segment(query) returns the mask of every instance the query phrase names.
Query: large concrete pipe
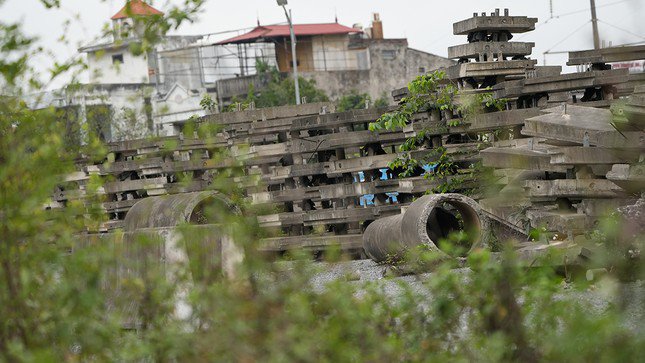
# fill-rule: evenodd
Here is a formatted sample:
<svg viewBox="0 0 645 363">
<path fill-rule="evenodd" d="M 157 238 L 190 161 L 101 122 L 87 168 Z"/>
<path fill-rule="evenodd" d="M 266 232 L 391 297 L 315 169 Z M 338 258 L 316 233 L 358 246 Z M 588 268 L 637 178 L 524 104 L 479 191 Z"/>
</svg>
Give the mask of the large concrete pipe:
<svg viewBox="0 0 645 363">
<path fill-rule="evenodd" d="M 217 211 L 231 211 L 235 212 L 235 208 L 230 201 L 226 199 L 220 194 L 214 191 L 203 191 L 199 192 L 194 192 L 150 197 L 142 199 L 132 206 L 126 215 L 124 222 L 124 231 L 128 232 L 144 228 L 171 227 L 186 223 L 193 224 L 210 224 L 220 222 L 218 219 Z"/>
<path fill-rule="evenodd" d="M 165 272 L 167 280 L 176 284 L 175 303 L 175 315 L 182 320 L 190 317 L 192 309 L 187 299 L 187 292 L 191 285 L 198 282 L 208 284 L 222 276 L 245 285 L 246 277 L 240 266 L 244 258 L 244 250 L 232 239 L 224 216 L 230 213 L 239 213 L 238 209 L 225 197 L 215 191 L 202 191 L 144 198 L 134 204 L 125 217 L 123 233 L 109 233 L 98 238 L 112 241 L 111 245 L 115 247 L 116 265 L 111 271 L 114 276 L 109 287 L 113 291 L 115 308 L 123 310 L 123 326 L 130 328 L 139 326 L 141 318 L 138 313 L 139 296 L 121 286 L 119 282 L 125 278 L 137 278 L 144 281 L 149 273 Z M 191 280 L 177 280 L 177 273 L 183 273 L 190 270 Z M 183 224 L 189 224 L 181 228 L 176 228 Z"/>
<path fill-rule="evenodd" d="M 237 266 L 243 259 L 244 251 L 228 234 L 225 218 L 221 218 L 228 213 L 239 213 L 238 208 L 225 197 L 215 191 L 202 191 L 150 197 L 142 199 L 132 206 L 125 218 L 123 239 L 132 251 L 128 255 L 135 259 L 140 255 L 139 249 L 151 249 L 144 244 L 136 243 L 143 237 L 152 237 L 160 243 L 161 249 L 152 248 L 153 253 L 159 254 L 159 260 L 168 263 L 187 261 L 198 262 L 197 267 L 210 269 L 216 264 L 228 278 L 235 278 L 237 274 Z M 175 227 L 183 224 L 191 225 L 179 230 Z M 192 271 L 197 275 L 202 275 L 202 271 Z"/>
<path fill-rule="evenodd" d="M 426 245 L 429 249 L 445 254 L 453 254 L 453 252 L 441 250 L 438 245 L 440 240 L 448 237 L 451 233 L 463 230 L 466 234 L 466 238 L 461 247 L 469 252 L 481 243 L 482 227 L 481 210 L 478 204 L 470 198 L 460 194 L 447 193 L 441 194 L 425 195 L 412 203 L 402 214 L 379 219 L 371 223 L 367 228 L 363 236 L 363 247 L 368 256 L 376 262 L 381 262 L 391 258 L 400 258 L 409 250 L 420 245 Z M 457 216 L 461 215 L 461 221 Z"/>
</svg>

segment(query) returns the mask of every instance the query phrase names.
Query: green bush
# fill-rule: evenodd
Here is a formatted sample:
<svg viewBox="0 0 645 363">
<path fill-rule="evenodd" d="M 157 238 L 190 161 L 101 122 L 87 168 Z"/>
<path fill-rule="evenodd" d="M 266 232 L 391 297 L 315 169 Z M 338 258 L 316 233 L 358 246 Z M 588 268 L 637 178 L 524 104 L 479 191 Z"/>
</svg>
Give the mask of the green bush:
<svg viewBox="0 0 645 363">
<path fill-rule="evenodd" d="M 275 80 L 269 83 L 268 87 L 260 92 L 255 98 L 256 107 L 262 108 L 286 105 L 291 104 L 295 104 L 295 88 L 293 80 L 290 76 L 279 81 Z M 306 98 L 307 103 L 321 102 L 328 101 L 328 98 L 322 89 L 317 88 L 314 80 L 309 80 L 299 77 L 299 89 L 301 98 Z"/>
<path fill-rule="evenodd" d="M 375 108 L 388 106 L 388 102 L 386 96 L 384 95 L 372 102 L 371 97 L 366 93 L 360 93 L 356 90 L 351 90 L 349 94 L 343 96 L 339 99 L 337 108 L 337 112 L 342 112 L 355 109 L 364 109 L 368 105 Z"/>
<path fill-rule="evenodd" d="M 623 325 L 628 317 L 619 302 L 630 298 L 616 288 L 611 290 L 615 301 L 599 314 L 589 313 L 590 307 L 580 299 L 563 297 L 563 287 L 585 290 L 595 287 L 575 281 L 569 284 L 551 268 L 525 269 L 510 252 L 500 260 L 480 251 L 468 257 L 468 269 L 455 269 L 451 262 L 440 264 L 433 273 L 402 278 L 387 278 L 370 283 L 337 280 L 315 290 L 310 279 L 324 266 L 309 261 L 310 256 L 294 254 L 277 264 L 258 252 L 258 233 L 253 211 L 246 206 L 230 178 L 242 176 L 237 169 L 223 174 L 215 186 L 233 196 L 242 213 L 216 209 L 227 234 L 244 247 L 246 256 L 237 279 L 224 279 L 217 270 L 194 274 L 195 263 L 165 265 L 145 254 L 134 260 L 123 260 L 118 252 L 125 246 L 81 239 L 77 232 L 100 221 L 99 181 L 91 179 L 86 189 L 88 203 L 70 201 L 65 208 L 45 209 L 53 204 L 51 196 L 64 175 L 75 170 L 73 162 L 77 157 L 102 161 L 106 152 L 97 139 L 83 145 L 65 143 L 65 127 L 60 127 L 60 114 L 51 109 L 31 111 L 21 99 L 19 90 L 13 88 L 25 74 L 25 57 L 3 58 L 0 73 L 6 87 L 0 105 L 0 361 L 12 362 L 109 361 L 242 361 L 371 361 L 495 361 L 641 362 L 645 344 L 642 330 L 628 330 Z M 16 28 L 1 23 L 0 49 L 29 54 L 29 42 L 15 42 Z M 191 243 L 195 237 L 182 227 L 184 238 L 176 243 L 198 256 L 209 255 Z M 158 248 L 159 241 L 142 239 L 134 242 L 136 248 Z M 130 264 L 133 274 L 117 274 L 114 266 Z M 138 323 L 126 330 L 123 322 L 134 312 Z M 610 277 L 597 288 L 614 288 L 617 282 Z M 603 231 L 603 241 L 615 240 L 612 229 Z M 430 261 L 434 257 L 417 250 L 419 260 Z M 180 302 L 186 306 L 184 317 L 176 313 Z M 329 253 L 330 262 L 337 262 L 343 255 Z M 288 80 L 281 89 L 287 99 Z M 616 258 L 611 264 L 618 267 L 623 261 Z M 385 289 L 385 283 L 396 285 L 394 289 Z M 169 12 L 181 20 L 181 13 Z"/>
<path fill-rule="evenodd" d="M 292 77 L 281 78 L 276 69 L 265 74 L 271 78 L 268 85 L 260 91 L 256 91 L 255 87 L 252 83 L 245 98 L 233 97 L 232 102 L 228 107 L 223 110 L 226 112 L 231 112 L 236 111 L 239 103 L 242 110 L 248 109 L 252 104 L 257 108 L 274 107 L 288 105 L 295 105 L 295 86 Z M 329 100 L 324 91 L 316 87 L 314 80 L 309 80 L 299 77 L 299 89 L 301 98 L 305 98 L 307 103 L 320 102 L 324 102 Z"/>
</svg>

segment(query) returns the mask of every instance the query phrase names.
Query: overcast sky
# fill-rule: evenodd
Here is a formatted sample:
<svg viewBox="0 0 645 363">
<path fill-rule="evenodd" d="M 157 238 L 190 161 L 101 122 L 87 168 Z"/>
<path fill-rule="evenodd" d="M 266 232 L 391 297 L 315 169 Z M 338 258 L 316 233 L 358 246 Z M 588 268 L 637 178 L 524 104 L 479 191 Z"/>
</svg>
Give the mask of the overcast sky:
<svg viewBox="0 0 645 363">
<path fill-rule="evenodd" d="M 593 47 L 590 17 L 590 0 L 513 0 L 454 0 L 450 1 L 410 0 L 288 0 L 295 23 L 310 23 L 333 22 L 336 14 L 340 23 L 349 26 L 358 23 L 369 27 L 372 12 L 380 13 L 386 38 L 407 38 L 410 47 L 443 56 L 447 56 L 447 47 L 466 42 L 466 36 L 452 36 L 452 23 L 472 16 L 473 12 L 490 12 L 497 8 L 509 8 L 511 15 L 524 15 L 538 18 L 536 30 L 525 35 L 517 35 L 513 40 L 536 42 L 532 56 L 541 66 L 545 61 L 549 65 L 565 65 L 566 55 L 542 55 L 546 51 L 561 51 L 589 49 Z M 125 0 L 61 0 L 62 6 L 60 10 L 47 10 L 36 0 L 6 0 L 0 7 L 0 20 L 4 22 L 21 22 L 26 33 L 39 37 L 41 45 L 53 52 L 55 59 L 64 60 L 77 55 L 78 46 L 88 42 L 100 34 L 103 27 L 109 23 L 109 18 L 124 5 Z M 173 33 L 185 35 L 215 33 L 256 26 L 258 18 L 262 25 L 285 22 L 284 14 L 274 0 L 238 0 L 234 1 L 208 0 L 204 11 L 194 23 L 185 25 Z M 645 41 L 645 0 L 596 0 L 597 12 L 601 40 L 614 45 Z M 181 4 L 182 0 L 157 0 L 148 2 L 163 11 L 169 7 L 169 3 Z M 43 68 L 52 62 L 52 57 L 43 54 L 36 62 L 39 68 Z M 65 33 L 65 20 L 71 20 L 66 45 L 58 39 Z M 236 34 L 215 35 L 213 39 L 220 39 Z"/>
</svg>

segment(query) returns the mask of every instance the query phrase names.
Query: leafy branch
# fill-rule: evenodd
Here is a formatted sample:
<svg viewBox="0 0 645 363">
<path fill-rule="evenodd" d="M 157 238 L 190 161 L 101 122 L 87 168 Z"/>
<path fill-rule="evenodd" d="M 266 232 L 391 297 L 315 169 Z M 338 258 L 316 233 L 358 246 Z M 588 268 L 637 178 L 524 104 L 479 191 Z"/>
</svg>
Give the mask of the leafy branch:
<svg viewBox="0 0 645 363">
<path fill-rule="evenodd" d="M 456 118 L 448 117 L 440 122 L 439 127 L 458 127 L 463 121 L 468 122 L 476 115 L 487 112 L 505 110 L 507 99 L 495 99 L 492 92 L 488 92 L 468 94 L 460 93 L 456 87 L 445 78 L 445 72 L 437 71 L 418 77 L 408 84 L 408 95 L 402 101 L 398 109 L 384 114 L 377 120 L 369 125 L 370 130 L 376 132 L 383 130 L 392 131 L 402 129 L 409 125 L 414 115 L 423 112 L 439 112 L 443 111 L 451 115 L 456 113 Z M 403 153 L 390 163 L 389 168 L 399 171 L 398 177 L 406 177 L 414 175 L 420 170 L 423 165 L 431 165 L 433 169 L 427 176 L 433 179 L 442 179 L 457 172 L 458 167 L 444 147 L 433 149 L 420 161 L 411 156 L 411 152 L 425 147 L 431 136 L 436 134 L 436 125 L 434 130 L 426 129 L 416 132 L 414 136 L 408 137 L 399 147 L 399 151 Z M 442 192 L 460 190 L 464 182 L 475 178 L 473 169 L 468 176 L 452 178 L 436 188 L 435 191 Z"/>
<path fill-rule="evenodd" d="M 369 125 L 369 131 L 389 130 L 392 131 L 405 127 L 409 122 L 415 113 L 423 112 L 433 108 L 443 110 L 453 109 L 453 100 L 457 93 L 457 88 L 451 84 L 444 84 L 445 73 L 440 71 L 435 72 L 419 76 L 408 84 L 409 95 L 403 99 L 401 106 L 397 110 L 383 114 L 379 119 Z"/>
</svg>

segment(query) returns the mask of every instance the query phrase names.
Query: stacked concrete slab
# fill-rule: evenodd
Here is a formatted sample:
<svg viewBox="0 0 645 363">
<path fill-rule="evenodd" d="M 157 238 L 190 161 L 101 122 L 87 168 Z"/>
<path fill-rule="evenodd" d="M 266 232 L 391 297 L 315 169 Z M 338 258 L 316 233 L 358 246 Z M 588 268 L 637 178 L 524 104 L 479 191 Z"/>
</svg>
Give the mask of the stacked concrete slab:
<svg viewBox="0 0 645 363">
<path fill-rule="evenodd" d="M 448 127 L 462 115 L 449 111 L 432 111 L 429 116 L 434 122 L 415 122 L 423 117 L 418 115 L 408 129 L 410 134 L 426 133 L 440 137 L 439 145 L 461 148 L 455 140 L 478 140 L 480 152 L 472 158 L 482 160 L 484 166 L 494 168 L 499 193 L 493 197 L 482 195 L 481 203 L 489 216 L 519 232 L 527 233 L 531 229 L 546 230 L 559 238 L 578 235 L 590 229 L 613 208 L 629 203 L 643 189 L 641 164 L 645 137 L 640 118 L 641 88 L 623 105 L 620 97 L 633 91 L 642 76 L 629 75 L 625 69 L 611 69 L 610 62 L 643 59 L 642 47 L 625 47 L 618 49 L 571 53 L 571 64 L 586 65 L 584 73 L 560 74 L 562 67 L 538 67 L 535 60 L 528 59 L 534 43 L 510 42 L 513 34 L 532 31 L 537 19 L 510 15 L 506 9 L 503 15 L 497 10 L 490 14 L 482 13 L 454 24 L 454 35 L 467 35 L 469 43 L 449 48 L 449 55 L 460 63 L 446 70 L 447 78 L 459 87 L 461 95 L 492 91 L 494 98 L 507 100 L 506 110 L 481 114 L 462 121 L 458 127 Z M 404 89 L 392 93 L 396 100 L 407 96 Z M 616 114 L 625 115 L 617 123 Z M 613 104 L 613 114 L 607 109 Z"/>
<path fill-rule="evenodd" d="M 536 61 L 527 58 L 531 53 L 535 43 L 525 42 L 510 42 L 514 34 L 527 32 L 535 29 L 536 18 L 530 18 L 523 16 L 511 16 L 506 8 L 503 14 L 497 9 L 488 15 L 484 12 L 480 14 L 474 13 L 473 17 L 453 24 L 453 35 L 467 35 L 468 43 L 448 48 L 449 57 L 458 60 L 458 64 L 450 67 L 447 71 L 448 78 L 458 81 L 462 88 L 486 88 L 512 77 L 524 77 L 527 70 L 534 69 Z"/>
<path fill-rule="evenodd" d="M 448 48 L 449 57 L 458 61 L 458 64 L 443 70 L 446 75 L 445 83 L 451 83 L 459 89 L 460 97 L 456 102 L 464 102 L 467 97 L 486 92 L 491 92 L 490 88 L 501 82 L 520 79 L 524 79 L 529 72 L 544 74 L 559 73 L 560 67 L 536 67 L 536 61 L 528 58 L 535 43 L 525 42 L 510 42 L 514 34 L 534 30 L 537 19 L 524 16 L 511 16 L 506 8 L 503 14 L 497 9 L 489 14 L 475 12 L 471 18 L 453 24 L 453 34 L 466 36 L 468 43 Z M 481 159 L 480 151 L 488 146 L 497 138 L 507 139 L 512 135 L 519 136 L 525 119 L 539 114 L 539 109 L 518 109 L 509 105 L 504 111 L 496 112 L 489 108 L 486 113 L 470 116 L 466 119 L 456 110 L 443 110 L 435 109 L 414 116 L 412 122 L 405 129 L 407 136 L 415 136 L 422 133 L 432 140 L 426 147 L 425 152 L 430 153 L 439 148 L 456 151 L 451 153 L 451 161 L 456 168 L 456 176 L 471 176 L 473 168 Z M 451 191 L 456 192 L 471 191 L 474 183 L 450 184 Z M 402 100 L 407 94 L 406 90 L 398 90 L 392 93 L 395 100 Z"/>
<path fill-rule="evenodd" d="M 415 115 L 403 131 L 371 133 L 367 126 L 392 108 L 335 112 L 333 104 L 325 103 L 260 109 L 210 115 L 198 121 L 220 125 L 221 133 L 207 139 L 185 133 L 177 137 L 122 142 L 109 145 L 109 160 L 79 164 L 78 172 L 70 175 L 52 200 L 53 209 L 76 199 L 82 200 L 92 174 L 105 182 L 100 191 L 106 197 L 102 205 L 108 221 L 92 232 L 108 232 L 122 228 L 129 209 L 142 198 L 208 190 L 215 174 L 240 162 L 247 178 L 231 179 L 245 188 L 246 197 L 255 204 L 272 206 L 275 211 L 258 217 L 259 222 L 273 237 L 264 240 L 261 248 L 270 252 L 299 248 L 320 250 L 336 244 L 347 250 L 361 250 L 363 230 L 372 220 L 398 214 L 412 201 L 440 184 L 451 183 L 454 192 L 473 189 L 472 169 L 479 161 L 495 170 L 497 196 L 476 195 L 488 216 L 520 233 L 536 227 L 571 237 L 586 231 L 608 210 L 630 202 L 643 188 L 645 170 L 643 166 L 645 89 L 623 70 L 611 70 L 606 62 L 635 57 L 631 51 L 572 54 L 572 62 L 590 64 L 588 72 L 560 75 L 561 67 L 539 67 L 529 57 L 534 43 L 510 42 L 513 34 L 533 31 L 537 19 L 495 11 L 487 16 L 484 12 L 454 24 L 454 34 L 466 35 L 469 43 L 449 48 L 449 55 L 460 62 L 446 70 L 447 81 L 457 85 L 462 95 L 490 92 L 509 101 L 504 111 L 493 110 L 461 120 L 458 111 L 432 109 Z M 427 142 L 411 156 L 432 163 L 444 149 L 457 171 L 454 175 L 435 179 L 425 178 L 421 169 L 407 178 L 398 178 L 398 171 L 387 166 L 400 155 L 397 148 L 407 137 L 419 135 L 422 130 Z M 618 100 L 631 87 L 636 90 L 625 103 L 613 105 L 613 113 L 605 108 Z M 407 90 L 394 90 L 395 101 L 404 98 Z M 234 157 L 220 160 L 218 150 L 224 150 Z M 175 126 L 182 129 L 184 121 Z"/>
<path fill-rule="evenodd" d="M 295 117 L 316 114 L 322 110 L 333 109 L 333 105 L 329 103 L 305 104 L 298 107 L 280 107 L 267 109 L 214 115 L 215 121 L 223 125 L 222 131 L 216 135 L 206 138 L 200 137 L 196 134 L 186 135 L 182 133 L 178 136 L 126 141 L 107 144 L 108 152 L 107 159 L 95 162 L 84 160 L 79 163 L 77 172 L 67 176 L 65 181 L 54 195 L 50 208 L 62 207 L 74 200 L 82 200 L 88 195 L 86 191 L 91 177 L 96 176 L 101 183 L 98 193 L 104 200 L 101 205 L 106 215 L 107 222 L 101 224 L 98 229 L 91 232 L 106 232 L 122 228 L 126 214 L 134 204 L 143 198 L 160 195 L 193 192 L 211 189 L 212 174 L 238 165 L 236 158 L 221 159 L 223 149 L 228 154 L 240 154 L 242 146 L 251 145 L 251 148 L 277 141 L 279 133 L 289 129 L 291 120 Z M 234 183 L 249 183 L 248 180 L 234 179 Z M 274 158 L 265 163 L 277 163 L 279 158 Z M 249 168 L 254 170 L 254 163 L 249 161 Z M 186 121 L 178 123 L 177 127 L 181 127 Z"/>
<path fill-rule="evenodd" d="M 645 148 L 641 109 L 642 75 L 629 75 L 626 69 L 611 69 L 610 62 L 643 59 L 642 47 L 622 47 L 570 53 L 569 65 L 586 66 L 586 72 L 543 76 L 528 73 L 525 79 L 502 82 L 493 87 L 495 97 L 511 99 L 516 108 L 540 109 L 540 115 L 525 119 L 521 131 L 522 138 L 497 142 L 490 148 L 482 152 L 484 165 L 496 168 L 496 172 L 504 186 L 497 197 L 482 201 L 485 209 L 519 229 L 535 228 L 552 233 L 559 238 L 574 237 L 589 231 L 605 216 L 614 211 L 619 206 L 632 203 L 645 189 L 645 183 L 637 176 L 642 164 Z M 635 91 L 627 100 L 618 98 Z M 624 178 L 622 182 L 615 181 Z"/>
<path fill-rule="evenodd" d="M 543 76 L 559 74 L 561 67 L 537 67 L 535 60 L 529 59 L 534 43 L 526 42 L 510 42 L 514 34 L 527 32 L 534 30 L 537 19 L 524 16 L 511 16 L 506 8 L 503 14 L 497 9 L 489 14 L 475 12 L 471 18 L 453 24 L 453 34 L 467 36 L 468 43 L 448 48 L 449 56 L 459 63 L 445 70 L 447 81 L 458 87 L 461 99 L 456 102 L 463 102 L 464 98 L 478 94 L 492 92 L 491 88 L 500 83 L 526 79 L 527 75 L 538 75 Z M 421 132 L 432 137 L 432 148 L 442 147 L 459 150 L 460 158 L 452 160 L 458 168 L 457 173 L 468 174 L 474 165 L 481 160 L 482 155 L 479 151 L 501 140 L 517 140 L 523 137 L 520 132 L 525 119 L 539 115 L 541 111 L 537 108 L 517 107 L 515 103 L 509 102 L 504 110 L 498 111 L 490 107 L 483 113 L 465 118 L 456 110 L 431 110 L 425 120 L 423 115 L 417 115 L 407 129 L 410 136 L 417 135 Z M 392 94 L 397 99 L 401 99 L 406 95 L 405 91 L 397 91 Z M 452 185 L 452 191 L 461 192 Z M 482 195 L 474 195 L 476 199 Z M 504 222 L 502 217 L 499 222 Z"/>
<path fill-rule="evenodd" d="M 368 131 L 368 124 L 382 115 L 389 108 L 358 110 L 336 113 L 331 103 L 288 106 L 210 115 L 198 121 L 217 125 L 221 132 L 208 138 L 184 134 L 174 137 L 145 140 L 134 140 L 110 144 L 108 158 L 96 163 L 86 162 L 79 165 L 79 171 L 69 176 L 54 196 L 53 207 L 60 207 L 75 199 L 84 199 L 90 178 L 95 175 L 103 182 L 99 192 L 105 199 L 102 205 L 107 221 L 89 233 L 111 232 L 124 227 L 124 220 L 134 205 L 145 198 L 164 195 L 197 192 L 212 189 L 213 175 L 240 164 L 247 177 L 240 177 L 230 180 L 244 187 L 246 196 L 254 203 L 272 206 L 275 213 L 258 216 L 259 223 L 274 237 L 264 240 L 263 249 L 270 251 L 281 251 L 293 248 L 323 249 L 333 244 L 348 250 L 360 250 L 362 232 L 367 224 L 378 217 L 400 213 L 400 208 L 427 190 L 434 182 L 421 177 L 398 180 L 388 166 L 397 156 L 396 147 L 406 139 L 404 131 L 376 133 Z M 231 157 L 221 160 L 222 149 Z M 181 128 L 185 122 L 179 122 L 176 126 Z"/>
<path fill-rule="evenodd" d="M 611 63 L 620 62 L 627 62 L 645 60 L 645 45 L 640 45 L 636 46 L 622 46 L 599 49 L 579 51 L 569 53 L 569 60 L 566 65 L 575 66 L 585 66 L 589 67 L 593 66 L 598 69 L 607 69 Z M 637 85 L 645 83 L 645 73 L 630 73 L 628 76 L 628 81 L 624 83 L 616 85 L 615 91 L 618 96 L 626 96 L 632 93 Z"/>
<path fill-rule="evenodd" d="M 641 119 L 639 88 L 626 102 L 617 98 L 622 94 L 618 90 L 633 89 L 635 82 L 630 86 L 626 70 L 612 70 L 606 63 L 591 63 L 587 72 L 506 82 L 495 87 L 495 96 L 531 99 L 533 104 L 537 104 L 555 92 L 582 90 L 584 96 L 578 101 L 573 92 L 558 106 L 540 110 L 543 114 L 525 120 L 521 134 L 529 138 L 496 145 L 482 152 L 484 165 L 494 167 L 507 184 L 498 197 L 484 201 L 484 207 L 509 222 L 526 229 L 533 228 L 553 233 L 558 238 L 572 238 L 592 230 L 602 218 L 615 211 L 617 207 L 632 203 L 645 189 L 645 182 L 629 172 L 642 169 L 645 135 Z M 615 182 L 622 177 L 624 182 Z M 605 109 L 612 105 L 612 111 Z"/>
<path fill-rule="evenodd" d="M 278 251 L 296 248 L 323 249 L 335 243 L 348 250 L 360 250 L 362 234 L 368 224 L 379 217 L 399 214 L 403 207 L 441 181 L 430 180 L 421 176 L 398 179 L 395 171 L 387 166 L 399 156 L 397 147 L 406 140 L 405 131 L 373 133 L 367 127 L 390 108 L 331 113 L 323 112 L 319 114 L 292 118 L 289 122 L 289 126 L 280 132 L 277 142 L 250 146 L 247 153 L 238 154 L 251 169 L 256 169 L 262 180 L 259 187 L 248 189 L 248 196 L 255 203 L 276 206 L 276 213 L 257 217 L 261 226 L 274 231 L 277 236 L 264 240 L 263 249 Z M 450 149 L 450 153 L 457 153 L 458 149 Z M 210 122 L 220 122 L 213 117 Z"/>
<path fill-rule="evenodd" d="M 506 184 L 497 197 L 482 201 L 485 208 L 521 228 L 536 228 L 548 232 L 559 233 L 560 237 L 573 237 L 593 229 L 601 218 L 622 205 L 630 204 L 644 189 L 645 184 L 638 183 L 632 188 L 625 188 L 613 180 L 611 171 L 624 169 L 621 175 L 630 180 L 628 169 L 639 167 L 645 147 L 643 129 L 630 121 L 617 128 L 610 110 L 565 104 L 554 108 L 544 110 L 542 115 L 526 119 L 522 134 L 531 138 L 500 143 L 482 152 L 485 165 L 497 168 L 498 176 L 506 178 Z"/>
</svg>

